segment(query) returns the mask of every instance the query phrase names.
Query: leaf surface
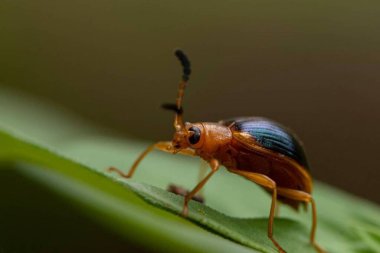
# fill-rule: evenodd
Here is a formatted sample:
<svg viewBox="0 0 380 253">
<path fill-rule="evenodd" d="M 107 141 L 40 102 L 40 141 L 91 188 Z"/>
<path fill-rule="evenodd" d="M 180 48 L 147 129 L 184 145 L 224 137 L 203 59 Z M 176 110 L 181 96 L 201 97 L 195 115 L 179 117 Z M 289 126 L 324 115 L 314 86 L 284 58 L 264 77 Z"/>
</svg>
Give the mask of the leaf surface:
<svg viewBox="0 0 380 253">
<path fill-rule="evenodd" d="M 166 191 L 167 184 L 174 183 L 190 189 L 198 182 L 198 160 L 154 152 L 144 160 L 132 180 L 126 180 L 105 171 L 108 166 L 127 168 L 148 144 L 128 138 L 108 136 L 102 131 L 46 104 L 4 90 L 0 96 L 0 163 L 15 163 L 18 170 L 33 179 L 47 186 L 77 206 L 82 212 L 121 234 L 160 252 L 199 252 L 277 252 L 267 236 L 267 219 L 269 212 L 270 198 L 261 188 L 242 178 L 222 170 L 215 175 L 206 186 L 205 194 L 206 205 L 191 201 L 188 220 L 178 216 L 183 204 L 183 198 Z M 317 241 L 330 252 L 379 252 L 379 230 L 380 212 L 378 206 L 317 182 L 314 194 L 317 203 L 318 217 Z M 311 214 L 303 211 L 297 213 L 281 205 L 280 217 L 275 220 L 274 236 L 288 252 L 296 253 L 315 252 L 308 242 L 311 222 Z"/>
</svg>

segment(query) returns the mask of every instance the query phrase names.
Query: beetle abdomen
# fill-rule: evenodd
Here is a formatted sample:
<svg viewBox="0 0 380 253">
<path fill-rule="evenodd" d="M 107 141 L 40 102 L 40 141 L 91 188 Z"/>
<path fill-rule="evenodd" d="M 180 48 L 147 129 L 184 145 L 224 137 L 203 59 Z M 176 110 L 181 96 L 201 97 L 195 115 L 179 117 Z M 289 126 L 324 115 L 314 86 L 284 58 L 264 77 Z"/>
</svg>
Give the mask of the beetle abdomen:
<svg viewBox="0 0 380 253">
<path fill-rule="evenodd" d="M 255 139 L 255 141 L 263 147 L 270 150 L 284 155 L 294 160 L 307 169 L 309 169 L 309 167 L 305 154 L 304 150 L 301 143 L 295 135 L 289 130 L 284 127 L 278 123 L 271 120 L 265 118 L 255 117 L 251 117 L 247 118 L 239 118 L 227 120 L 220 122 L 224 125 L 229 125 L 234 124 L 230 127 L 236 131 L 248 133 L 250 135 Z"/>
</svg>

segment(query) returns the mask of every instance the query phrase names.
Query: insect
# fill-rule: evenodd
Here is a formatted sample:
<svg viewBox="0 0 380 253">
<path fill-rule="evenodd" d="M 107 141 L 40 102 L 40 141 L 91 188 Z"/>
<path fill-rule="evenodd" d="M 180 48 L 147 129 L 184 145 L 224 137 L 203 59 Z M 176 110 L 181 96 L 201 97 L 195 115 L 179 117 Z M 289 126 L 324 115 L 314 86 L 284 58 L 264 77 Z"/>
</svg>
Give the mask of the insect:
<svg viewBox="0 0 380 253">
<path fill-rule="evenodd" d="M 175 54 L 181 63 L 183 70 L 182 80 L 179 84 L 178 93 L 175 104 L 164 104 L 163 108 L 175 111 L 174 125 L 175 131 L 172 141 L 160 141 L 148 147 L 137 159 L 127 173 L 113 167 L 109 168 L 109 171 L 114 171 L 123 177 L 131 179 L 139 164 L 146 156 L 150 152 L 155 149 L 170 153 L 194 156 L 199 156 L 209 164 L 211 171 L 195 186 L 193 190 L 187 193 L 184 199 L 182 214 L 185 218 L 188 214 L 188 203 L 218 170 L 222 164 L 229 172 L 237 174 L 259 185 L 268 191 L 272 198 L 268 224 L 268 237 L 281 253 L 286 252 L 275 239 L 273 235 L 273 229 L 276 203 L 279 201 L 298 210 L 299 206 L 311 203 L 312 211 L 312 225 L 310 235 L 310 242 L 318 252 L 325 252 L 315 241 L 315 236 L 317 223 L 316 204 L 311 194 L 312 188 L 312 179 L 309 173 L 309 166 L 301 142 L 288 129 L 269 119 L 257 117 L 239 118 L 224 120 L 216 123 L 206 122 L 191 123 L 183 121 L 183 109 L 182 104 L 185 88 L 188 83 L 191 72 L 190 62 L 182 50 L 176 50 Z"/>
</svg>

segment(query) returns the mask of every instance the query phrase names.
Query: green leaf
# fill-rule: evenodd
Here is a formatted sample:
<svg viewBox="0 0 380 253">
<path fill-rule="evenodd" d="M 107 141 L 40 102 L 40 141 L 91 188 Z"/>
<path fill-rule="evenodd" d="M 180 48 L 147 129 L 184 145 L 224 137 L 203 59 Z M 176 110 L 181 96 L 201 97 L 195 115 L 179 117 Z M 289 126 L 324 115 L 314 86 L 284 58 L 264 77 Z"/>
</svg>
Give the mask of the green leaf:
<svg viewBox="0 0 380 253">
<path fill-rule="evenodd" d="M 66 113 L 53 109 L 49 105 L 3 90 L 0 95 L 0 163 L 14 163 L 18 171 L 49 187 L 69 201 L 76 204 L 81 212 L 126 237 L 132 239 L 150 249 L 162 252 L 202 252 L 278 252 L 267 237 L 267 218 L 269 211 L 270 197 L 257 186 L 242 178 L 222 170 L 216 174 L 206 186 L 205 196 L 207 205 L 191 201 L 188 220 L 178 216 L 183 204 L 181 197 L 165 191 L 167 184 L 174 183 L 191 189 L 196 183 L 198 171 L 197 159 L 192 159 L 155 152 L 145 159 L 139 168 L 133 180 L 125 180 L 114 174 L 107 173 L 105 169 L 110 166 L 125 168 L 132 164 L 136 156 L 149 144 L 134 140 L 109 136 Z M 330 252 L 378 252 L 380 233 L 378 229 L 367 229 L 379 226 L 380 216 L 379 208 L 373 204 L 317 182 L 314 195 L 317 203 L 318 217 L 317 241 Z M 316 252 L 309 244 L 309 232 L 311 221 L 311 214 L 303 211 L 297 213 L 281 205 L 280 217 L 275 220 L 274 236 L 288 252 Z"/>
</svg>

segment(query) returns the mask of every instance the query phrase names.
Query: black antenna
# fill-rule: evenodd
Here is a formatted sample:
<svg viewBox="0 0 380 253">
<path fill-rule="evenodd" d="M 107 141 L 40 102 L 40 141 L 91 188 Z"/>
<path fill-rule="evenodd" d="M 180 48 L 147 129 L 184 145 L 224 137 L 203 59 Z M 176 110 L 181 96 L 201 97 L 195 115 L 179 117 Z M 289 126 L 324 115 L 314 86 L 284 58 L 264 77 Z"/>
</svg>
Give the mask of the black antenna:
<svg viewBox="0 0 380 253">
<path fill-rule="evenodd" d="M 183 109 L 182 107 L 179 109 L 178 109 L 176 104 L 172 103 L 165 103 L 161 105 L 162 108 L 166 110 L 174 111 L 176 113 L 181 115 L 183 113 Z"/>
<path fill-rule="evenodd" d="M 185 88 L 189 79 L 189 77 L 191 73 L 191 66 L 190 62 L 188 58 L 182 50 L 178 49 L 174 52 L 176 57 L 177 57 L 181 64 L 183 69 L 183 73 L 181 82 L 179 84 L 178 92 L 176 102 L 175 104 L 171 103 L 166 103 L 162 105 L 162 108 L 173 111 L 176 113 L 174 121 L 174 128 L 178 131 L 185 129 L 185 126 L 182 118 L 183 112 L 182 102 L 184 94 Z"/>
<path fill-rule="evenodd" d="M 180 49 L 175 50 L 175 52 L 176 56 L 180 62 L 183 68 L 183 73 L 182 80 L 186 82 L 187 80 L 188 82 L 191 72 L 191 64 L 188 58 L 184 52 Z"/>
</svg>

